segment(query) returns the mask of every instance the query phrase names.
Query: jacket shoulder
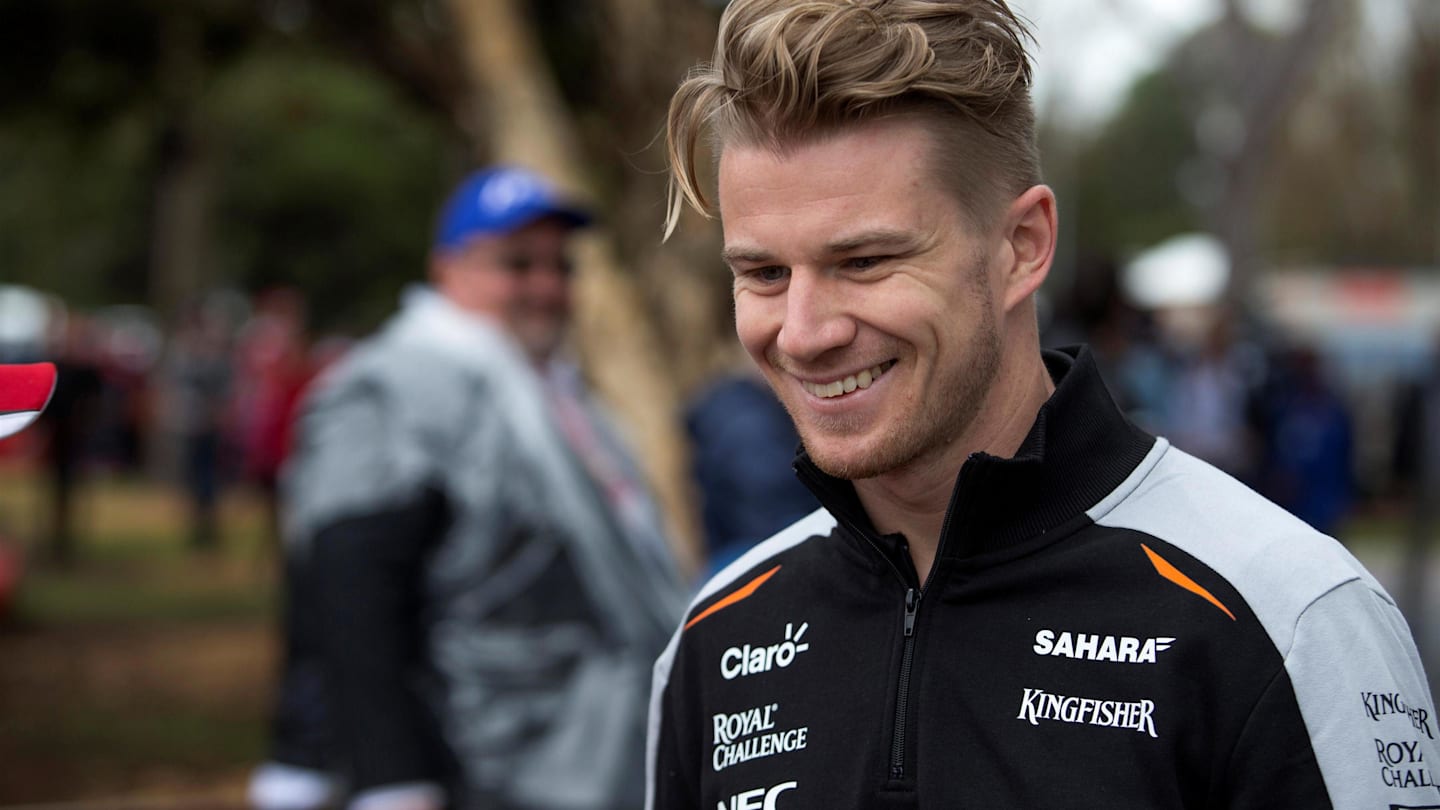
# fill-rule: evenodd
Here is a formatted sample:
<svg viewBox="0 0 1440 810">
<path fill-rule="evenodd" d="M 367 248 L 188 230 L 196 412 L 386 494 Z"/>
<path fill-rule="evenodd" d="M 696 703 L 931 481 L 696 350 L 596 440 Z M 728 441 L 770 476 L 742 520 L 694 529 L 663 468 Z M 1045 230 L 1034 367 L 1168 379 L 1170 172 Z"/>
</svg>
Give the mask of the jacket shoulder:
<svg viewBox="0 0 1440 810">
<path fill-rule="evenodd" d="M 756 582 L 757 576 L 766 578 L 766 572 L 771 571 L 783 554 L 809 540 L 827 535 L 835 528 L 835 517 L 825 509 L 817 509 L 766 539 L 761 541 L 729 565 L 723 567 L 701 587 L 687 609 L 686 625 L 698 622 L 697 616 L 704 613 L 703 606 L 720 594 L 741 585 L 748 587 Z"/>
<path fill-rule="evenodd" d="M 1229 583 L 1250 606 L 1283 656 L 1294 642 L 1295 625 L 1311 605 L 1343 586 L 1370 592 L 1373 598 L 1393 606 L 1393 600 L 1356 559 L 1335 540 L 1319 532 L 1219 469 L 1160 440 L 1147 458 L 1113 496 L 1090 510 L 1090 516 L 1098 525 L 1134 530 L 1175 547 L 1199 561 Z"/>
<path fill-rule="evenodd" d="M 383 333 L 363 342 L 318 381 L 303 403 L 296 424 L 294 443 L 282 475 L 288 537 L 301 538 L 327 522 L 409 502 L 421 490 L 449 479 L 460 453 L 492 457 L 503 436 L 488 395 L 489 383 L 448 362 L 442 354 L 385 340 Z"/>
<path fill-rule="evenodd" d="M 712 599 L 715 595 L 741 582 L 747 573 L 767 567 L 765 563 L 773 563 L 785 552 L 815 537 L 827 535 L 836 525 L 835 519 L 827 510 L 820 508 L 756 545 L 740 557 L 711 577 L 700 589 L 690 605 L 690 611 Z"/>
</svg>

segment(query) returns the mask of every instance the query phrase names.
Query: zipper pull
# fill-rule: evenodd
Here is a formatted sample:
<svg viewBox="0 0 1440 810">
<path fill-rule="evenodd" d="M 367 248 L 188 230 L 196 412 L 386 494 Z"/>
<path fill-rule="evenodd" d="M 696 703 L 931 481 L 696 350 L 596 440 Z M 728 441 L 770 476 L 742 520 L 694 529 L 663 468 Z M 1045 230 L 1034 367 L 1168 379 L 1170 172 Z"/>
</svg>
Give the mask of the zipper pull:
<svg viewBox="0 0 1440 810">
<path fill-rule="evenodd" d="M 904 623 L 904 637 L 913 637 L 916 614 L 918 607 L 919 596 L 914 588 L 908 588 L 906 596 Z"/>
</svg>

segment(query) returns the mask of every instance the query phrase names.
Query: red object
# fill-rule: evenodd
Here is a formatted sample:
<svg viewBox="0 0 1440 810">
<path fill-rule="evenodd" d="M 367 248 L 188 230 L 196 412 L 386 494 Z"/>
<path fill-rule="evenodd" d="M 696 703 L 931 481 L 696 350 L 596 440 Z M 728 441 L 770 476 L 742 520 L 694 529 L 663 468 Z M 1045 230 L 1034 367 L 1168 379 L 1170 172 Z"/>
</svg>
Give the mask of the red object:
<svg viewBox="0 0 1440 810">
<path fill-rule="evenodd" d="M 53 393 L 56 382 L 56 368 L 52 362 L 28 364 L 0 364 L 0 439 L 16 433 L 33 422 L 44 408 Z"/>
</svg>

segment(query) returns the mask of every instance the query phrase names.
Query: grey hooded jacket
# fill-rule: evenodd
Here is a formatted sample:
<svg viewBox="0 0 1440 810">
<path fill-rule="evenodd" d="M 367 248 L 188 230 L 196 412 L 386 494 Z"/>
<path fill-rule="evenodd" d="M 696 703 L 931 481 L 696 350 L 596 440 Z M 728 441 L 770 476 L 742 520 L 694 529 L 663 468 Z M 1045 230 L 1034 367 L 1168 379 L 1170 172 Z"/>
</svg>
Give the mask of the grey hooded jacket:
<svg viewBox="0 0 1440 810">
<path fill-rule="evenodd" d="M 615 484 L 643 480 L 613 432 L 572 376 L 556 371 L 543 378 L 501 332 L 427 291 L 414 291 L 396 317 L 328 374 L 303 410 L 296 449 L 284 477 L 286 536 L 302 587 L 292 589 L 314 645 L 294 644 L 301 659 L 314 647 L 340 766 L 355 791 L 416 781 L 443 784 L 453 807 L 614 808 L 637 806 L 643 793 L 643 728 L 649 669 L 683 608 L 684 594 L 661 533 L 658 514 L 642 488 L 633 487 L 617 502 Z M 567 441 L 552 407 L 556 387 L 569 391 L 610 474 L 594 475 L 594 458 Z"/>
</svg>

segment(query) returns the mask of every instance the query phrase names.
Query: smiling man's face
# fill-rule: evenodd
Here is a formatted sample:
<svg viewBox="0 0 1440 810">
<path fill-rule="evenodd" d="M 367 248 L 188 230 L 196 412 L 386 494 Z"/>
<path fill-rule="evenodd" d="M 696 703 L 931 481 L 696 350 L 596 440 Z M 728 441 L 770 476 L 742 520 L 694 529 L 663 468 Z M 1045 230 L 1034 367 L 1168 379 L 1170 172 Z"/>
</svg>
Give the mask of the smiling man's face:
<svg viewBox="0 0 1440 810">
<path fill-rule="evenodd" d="M 727 261 L 733 272 L 738 337 L 791 414 L 812 461 L 829 474 L 852 479 L 870 478 L 943 456 L 962 439 L 984 406 L 1000 365 L 999 319 L 1005 314 L 991 272 L 999 242 L 976 232 L 955 198 L 932 173 L 932 141 L 920 121 L 902 118 L 864 124 L 778 154 L 766 147 L 727 145 L 719 165 L 719 195 Z"/>
<path fill-rule="evenodd" d="M 471 239 L 461 248 L 436 254 L 432 266 L 432 278 L 436 288 L 452 302 L 470 312 L 485 316 L 509 333 L 536 363 L 546 363 L 563 342 L 572 311 L 571 269 L 567 250 L 574 226 L 552 216 L 532 222 L 507 233 L 483 235 Z"/>
</svg>

